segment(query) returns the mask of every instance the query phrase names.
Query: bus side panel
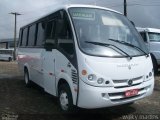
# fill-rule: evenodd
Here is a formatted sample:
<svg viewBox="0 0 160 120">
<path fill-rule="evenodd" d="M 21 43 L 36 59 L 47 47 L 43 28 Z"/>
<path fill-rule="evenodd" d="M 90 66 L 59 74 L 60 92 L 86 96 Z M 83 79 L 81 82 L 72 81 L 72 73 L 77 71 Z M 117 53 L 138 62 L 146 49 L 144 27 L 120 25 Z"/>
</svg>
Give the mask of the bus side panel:
<svg viewBox="0 0 160 120">
<path fill-rule="evenodd" d="M 41 70 L 42 70 L 42 62 L 41 55 L 44 49 L 34 48 L 19 48 L 18 57 L 18 61 L 21 71 L 24 71 L 24 68 L 26 65 L 29 72 L 30 80 L 31 80 L 39 85 L 43 87 L 43 74 Z"/>
<path fill-rule="evenodd" d="M 56 53 L 55 71 L 56 77 L 57 83 L 56 81 L 57 91 L 58 89 L 58 83 L 60 79 L 62 79 L 66 80 L 70 87 L 72 93 L 73 103 L 75 106 L 76 104 L 77 94 L 78 78 L 77 71 L 76 69 L 66 57 L 61 53 L 57 50 Z M 69 68 L 69 64 L 71 65 Z"/>
</svg>

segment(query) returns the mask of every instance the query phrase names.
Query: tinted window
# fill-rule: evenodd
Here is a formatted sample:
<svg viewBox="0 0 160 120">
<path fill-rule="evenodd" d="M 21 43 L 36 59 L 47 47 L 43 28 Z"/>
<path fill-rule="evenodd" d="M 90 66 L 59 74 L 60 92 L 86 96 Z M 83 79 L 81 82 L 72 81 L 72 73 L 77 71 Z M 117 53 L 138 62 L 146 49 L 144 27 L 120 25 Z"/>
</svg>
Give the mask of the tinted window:
<svg viewBox="0 0 160 120">
<path fill-rule="evenodd" d="M 152 41 L 156 42 L 160 42 L 160 33 L 156 33 L 150 32 L 148 33 L 149 37 L 149 40 Z"/>
<path fill-rule="evenodd" d="M 0 50 L 0 54 L 12 54 L 13 52 L 13 50 Z"/>
<path fill-rule="evenodd" d="M 43 23 L 38 23 L 38 27 L 37 38 L 36 46 L 42 46 L 44 42 L 45 34 L 45 24 Z"/>
<path fill-rule="evenodd" d="M 46 35 L 46 39 L 55 39 L 55 20 L 48 22 L 47 25 Z"/>
<path fill-rule="evenodd" d="M 55 39 L 56 41 L 55 36 L 55 20 L 51 20 L 53 21 L 49 21 L 47 24 L 46 33 L 46 39 L 45 43 L 47 47 L 47 48 L 51 50 L 53 47 L 54 49 L 55 43 Z"/>
<path fill-rule="evenodd" d="M 32 25 L 29 29 L 29 35 L 28 42 L 28 46 L 34 46 L 35 39 L 36 25 Z"/>
<path fill-rule="evenodd" d="M 142 37 L 145 43 L 146 41 L 147 43 L 146 33 L 144 32 L 140 32 L 140 34 Z"/>
<path fill-rule="evenodd" d="M 22 46 L 26 46 L 27 38 L 28 28 L 26 28 L 24 29 L 23 30 L 22 42 Z"/>
<path fill-rule="evenodd" d="M 19 43 L 20 47 L 22 44 L 22 33 L 23 35 L 22 29 L 20 29 L 19 34 L 19 39 L 20 43 L 19 41 L 20 45 Z"/>
<path fill-rule="evenodd" d="M 71 27 L 69 21 L 69 20 L 66 13 L 64 11 L 63 14 L 63 19 L 61 20 L 57 20 L 56 32 L 56 34 L 58 30 L 58 38 L 57 36 L 58 40 L 58 47 L 68 54 L 71 55 L 73 55 L 74 51 L 74 45 L 72 33 Z"/>
<path fill-rule="evenodd" d="M 22 42 L 22 46 L 26 46 L 27 40 L 28 28 L 26 28 L 24 29 L 23 30 Z"/>
</svg>

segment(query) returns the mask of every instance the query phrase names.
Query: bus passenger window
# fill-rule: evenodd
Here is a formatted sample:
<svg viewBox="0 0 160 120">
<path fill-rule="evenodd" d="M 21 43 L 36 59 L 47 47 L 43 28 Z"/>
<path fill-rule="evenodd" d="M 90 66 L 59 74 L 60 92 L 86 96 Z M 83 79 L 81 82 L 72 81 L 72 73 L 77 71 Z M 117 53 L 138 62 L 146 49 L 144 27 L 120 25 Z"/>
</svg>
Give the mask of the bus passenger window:
<svg viewBox="0 0 160 120">
<path fill-rule="evenodd" d="M 36 35 L 35 37 L 36 28 L 36 24 L 34 25 L 32 25 L 29 29 L 29 33 L 28 42 L 28 46 L 34 46 L 35 40 Z"/>
<path fill-rule="evenodd" d="M 41 22 L 39 23 L 38 24 L 37 37 L 36 46 L 42 46 L 44 42 L 45 34 L 45 24 Z"/>
<path fill-rule="evenodd" d="M 18 45 L 21 46 L 22 46 L 22 41 L 23 31 L 24 30 L 20 29 L 19 36 L 19 41 Z"/>
<path fill-rule="evenodd" d="M 53 20 L 54 21 L 50 21 L 47 23 L 46 34 L 45 46 L 51 51 L 55 46 L 55 21 Z"/>
<path fill-rule="evenodd" d="M 23 30 L 22 43 L 21 45 L 24 46 L 26 46 L 27 40 L 28 31 L 28 27 L 24 29 Z"/>
</svg>

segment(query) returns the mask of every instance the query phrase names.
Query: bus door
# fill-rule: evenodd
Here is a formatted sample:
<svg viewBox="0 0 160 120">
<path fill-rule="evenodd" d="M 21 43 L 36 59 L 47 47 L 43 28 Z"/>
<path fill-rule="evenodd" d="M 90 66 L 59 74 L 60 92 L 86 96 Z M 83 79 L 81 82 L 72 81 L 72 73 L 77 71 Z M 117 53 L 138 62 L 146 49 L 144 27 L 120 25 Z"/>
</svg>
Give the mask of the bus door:
<svg viewBox="0 0 160 120">
<path fill-rule="evenodd" d="M 43 73 L 44 87 L 45 91 L 53 95 L 56 95 L 55 84 L 56 86 L 55 71 L 55 55 L 56 57 L 55 52 L 55 41 L 54 32 L 55 22 L 54 20 L 47 22 L 46 33 L 45 46 L 45 50 L 42 54 L 42 63 Z"/>
</svg>

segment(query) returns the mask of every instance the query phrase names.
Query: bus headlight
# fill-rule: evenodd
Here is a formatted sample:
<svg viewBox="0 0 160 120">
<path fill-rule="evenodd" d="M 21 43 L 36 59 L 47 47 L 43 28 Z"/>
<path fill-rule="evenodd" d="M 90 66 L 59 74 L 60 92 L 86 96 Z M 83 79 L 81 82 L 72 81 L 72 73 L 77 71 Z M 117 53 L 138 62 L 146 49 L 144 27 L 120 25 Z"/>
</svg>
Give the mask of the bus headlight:
<svg viewBox="0 0 160 120">
<path fill-rule="evenodd" d="M 97 81 L 98 84 L 102 84 L 104 81 L 104 79 L 103 78 L 99 78 Z"/>
<path fill-rule="evenodd" d="M 151 71 L 149 74 L 149 77 L 151 77 L 153 73 Z"/>
<path fill-rule="evenodd" d="M 145 78 L 144 81 L 148 81 L 149 80 L 154 76 L 154 73 L 152 71 L 148 73 Z"/>
<path fill-rule="evenodd" d="M 97 75 L 91 74 L 89 75 L 88 76 L 88 80 L 91 81 L 92 81 L 96 80 L 97 77 L 95 76 Z"/>
</svg>

